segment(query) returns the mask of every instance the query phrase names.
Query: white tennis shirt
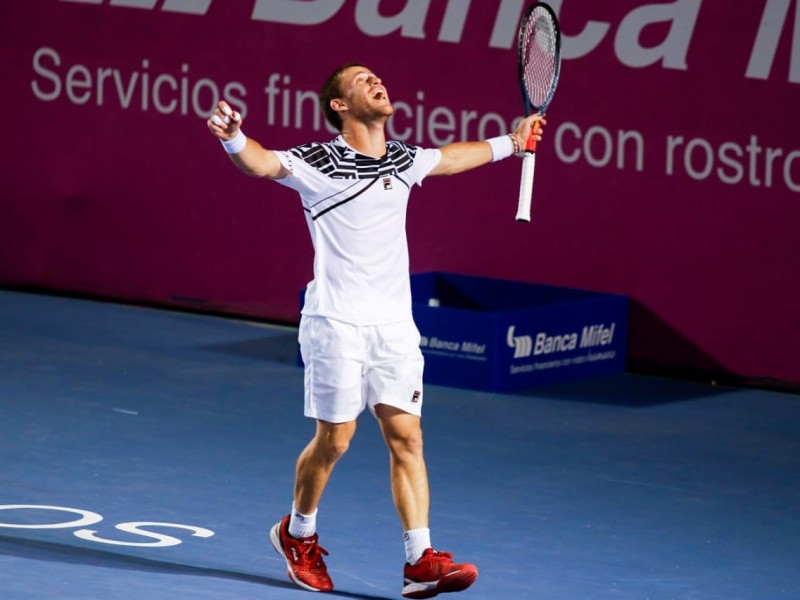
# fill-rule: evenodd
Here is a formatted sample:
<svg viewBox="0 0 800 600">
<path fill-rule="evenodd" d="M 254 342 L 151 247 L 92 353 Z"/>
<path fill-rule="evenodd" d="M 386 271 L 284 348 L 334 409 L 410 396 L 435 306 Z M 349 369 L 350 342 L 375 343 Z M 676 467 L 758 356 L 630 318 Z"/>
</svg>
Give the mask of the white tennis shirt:
<svg viewBox="0 0 800 600">
<path fill-rule="evenodd" d="M 291 174 L 277 181 L 300 194 L 314 249 L 314 277 L 307 287 L 302 315 L 322 316 L 357 325 L 371 325 L 391 323 L 411 318 L 411 298 L 408 247 L 406 233 L 406 213 L 411 187 L 420 183 L 441 160 L 439 149 L 425 149 L 397 141 L 387 141 L 387 154 L 380 159 L 362 155 L 346 144 L 341 135 L 331 142 L 306 144 L 276 154 Z"/>
</svg>

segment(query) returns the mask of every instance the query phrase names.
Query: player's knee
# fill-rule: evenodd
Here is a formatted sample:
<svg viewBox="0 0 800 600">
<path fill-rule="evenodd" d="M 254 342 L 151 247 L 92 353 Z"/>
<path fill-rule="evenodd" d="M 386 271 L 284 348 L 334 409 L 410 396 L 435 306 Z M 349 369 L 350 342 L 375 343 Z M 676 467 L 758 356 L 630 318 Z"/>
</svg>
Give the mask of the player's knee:
<svg viewBox="0 0 800 600">
<path fill-rule="evenodd" d="M 323 456 L 326 462 L 334 463 L 340 459 L 349 449 L 351 436 L 347 435 L 341 435 L 332 434 L 318 437 L 317 444 L 319 450 Z"/>
<path fill-rule="evenodd" d="M 349 449 L 349 440 L 329 440 L 325 447 L 325 452 L 329 461 L 334 462 L 338 461 Z"/>
<path fill-rule="evenodd" d="M 317 431 L 314 442 L 317 455 L 326 462 L 330 463 L 334 463 L 346 453 L 349 448 L 350 442 L 355 432 L 355 422 L 334 424 L 319 422 Z"/>
<path fill-rule="evenodd" d="M 422 456 L 423 450 L 423 442 L 422 431 L 419 429 L 410 429 L 406 431 L 398 432 L 389 439 L 389 445 L 393 453 L 399 456 L 416 457 Z"/>
</svg>

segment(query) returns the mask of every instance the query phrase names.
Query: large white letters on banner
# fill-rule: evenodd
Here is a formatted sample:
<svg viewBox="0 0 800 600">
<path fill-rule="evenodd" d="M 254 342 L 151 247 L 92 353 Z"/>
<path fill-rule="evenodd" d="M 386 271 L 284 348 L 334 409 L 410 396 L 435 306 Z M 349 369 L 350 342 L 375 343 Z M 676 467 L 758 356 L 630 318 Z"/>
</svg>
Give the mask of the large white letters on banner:
<svg viewBox="0 0 800 600">
<path fill-rule="evenodd" d="M 165 0 L 162 9 L 163 11 L 202 15 L 207 12 L 212 0 Z M 115 6 L 132 8 L 151 9 L 155 8 L 157 0 L 111 0 L 110 5 Z M 88 4 L 102 4 L 104 0 L 61 0 L 64 1 Z"/>
<path fill-rule="evenodd" d="M 325 22 L 335 15 L 344 4 L 344 0 L 256 0 L 252 16 L 253 20 L 259 20 L 300 25 L 315 25 Z"/>
<path fill-rule="evenodd" d="M 614 37 L 615 54 L 621 63 L 633 69 L 659 64 L 664 68 L 686 70 L 688 53 L 703 0 L 675 0 L 670 3 L 647 3 L 633 9 L 621 20 Z M 381 0 L 354 0 L 354 24 L 363 34 L 374 37 L 386 36 L 398 32 L 402 37 L 424 39 L 431 0 L 407 0 L 404 8 L 388 17 L 380 13 Z M 745 74 L 747 78 L 767 79 L 778 51 L 779 41 L 789 16 L 792 0 L 763 0 L 765 4 Z M 345 0 L 253 0 L 252 20 L 303 26 L 321 25 L 335 16 L 345 5 Z M 501 0 L 488 43 L 489 47 L 511 49 L 516 43 L 517 28 L 527 0 Z M 613 23 L 589 20 L 576 35 L 562 34 L 562 58 L 566 60 L 582 58 L 596 49 L 611 31 Z M 444 16 L 436 39 L 441 42 L 461 43 L 473 0 L 447 0 Z M 795 8 L 788 81 L 800 84 L 800 0 Z M 205 16 L 213 0 L 164 0 L 161 11 Z M 642 47 L 639 36 L 647 26 L 655 23 L 670 23 L 669 33 L 661 43 L 654 47 Z M 158 10 L 158 0 L 109 0 L 108 6 Z M 102 5 L 105 0 L 59 0 L 63 2 Z M 555 11 L 560 14 L 564 0 L 549 0 Z"/>
<path fill-rule="evenodd" d="M 758 79 L 767 79 L 776 56 L 779 40 L 787 20 L 789 8 L 792 0 L 767 0 L 746 73 L 746 77 Z M 792 37 L 789 81 L 793 83 L 800 83 L 800 2 L 796 2 L 794 13 L 795 17 Z"/>
<path fill-rule="evenodd" d="M 630 12 L 623 20 L 619 27 L 615 40 L 615 51 L 621 62 L 629 67 L 645 67 L 661 61 L 664 67 L 683 70 L 687 68 L 686 56 L 700 9 L 701 0 L 679 0 L 671 4 L 642 6 Z M 639 42 L 640 34 L 645 27 L 656 22 L 671 22 L 670 32 L 661 45 L 651 48 L 643 48 Z"/>
</svg>

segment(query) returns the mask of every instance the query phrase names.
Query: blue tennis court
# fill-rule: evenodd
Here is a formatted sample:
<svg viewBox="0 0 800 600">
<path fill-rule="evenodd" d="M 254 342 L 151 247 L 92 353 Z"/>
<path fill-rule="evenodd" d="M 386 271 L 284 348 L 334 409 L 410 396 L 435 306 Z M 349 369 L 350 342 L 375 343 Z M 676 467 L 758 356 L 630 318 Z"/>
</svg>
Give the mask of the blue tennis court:
<svg viewBox="0 0 800 600">
<path fill-rule="evenodd" d="M 302 369 L 296 365 L 296 329 L 232 319 L 13 291 L 0 291 L 0 594 L 4 600 L 295 599 L 309 596 L 286 579 L 284 561 L 272 551 L 266 530 L 290 509 L 295 458 L 313 433 L 313 422 L 302 416 Z M 452 598 L 499 599 L 763 600 L 800 598 L 800 401 L 796 395 L 626 375 L 502 395 L 428 386 L 423 421 L 431 486 L 433 544 L 479 566 L 481 576 L 472 588 Z M 389 489 L 387 452 L 372 416 L 363 414 L 352 448 L 339 464 L 320 506 L 319 533 L 338 598 L 399 599 L 402 580 L 403 544 Z"/>
</svg>

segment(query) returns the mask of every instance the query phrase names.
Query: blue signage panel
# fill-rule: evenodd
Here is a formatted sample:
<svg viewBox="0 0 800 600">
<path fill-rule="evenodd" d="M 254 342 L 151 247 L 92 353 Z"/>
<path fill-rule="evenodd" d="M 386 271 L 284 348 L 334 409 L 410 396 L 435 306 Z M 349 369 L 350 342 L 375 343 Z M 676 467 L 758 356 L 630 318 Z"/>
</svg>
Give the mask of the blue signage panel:
<svg viewBox="0 0 800 600">
<path fill-rule="evenodd" d="M 625 296 L 566 288 L 444 273 L 422 273 L 411 278 L 415 320 L 422 336 L 421 348 L 426 361 L 425 380 L 429 383 L 489 391 L 502 391 L 624 372 L 626 359 L 628 302 Z"/>
</svg>

